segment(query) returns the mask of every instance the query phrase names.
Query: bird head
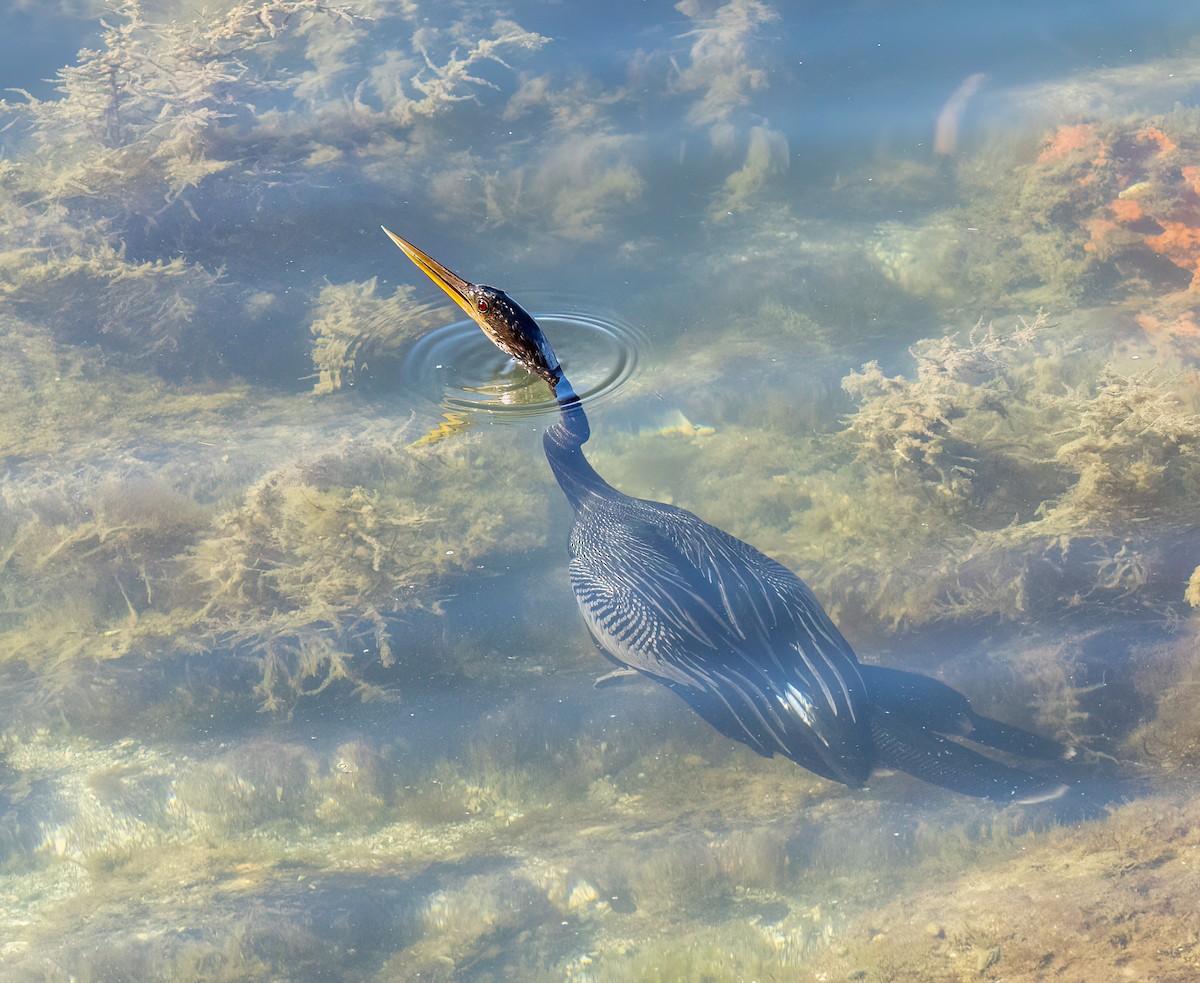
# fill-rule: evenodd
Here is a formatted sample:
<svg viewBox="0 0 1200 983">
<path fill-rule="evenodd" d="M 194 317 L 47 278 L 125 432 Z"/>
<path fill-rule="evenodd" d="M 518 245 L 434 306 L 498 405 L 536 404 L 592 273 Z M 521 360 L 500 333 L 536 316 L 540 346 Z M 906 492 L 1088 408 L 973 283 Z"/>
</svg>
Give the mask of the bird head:
<svg viewBox="0 0 1200 983">
<path fill-rule="evenodd" d="M 385 228 L 383 230 L 396 245 L 476 322 L 485 334 L 497 347 L 544 380 L 554 390 L 562 377 L 562 370 L 553 349 L 535 319 L 502 290 L 487 285 L 475 284 L 465 280 L 404 239 Z"/>
</svg>

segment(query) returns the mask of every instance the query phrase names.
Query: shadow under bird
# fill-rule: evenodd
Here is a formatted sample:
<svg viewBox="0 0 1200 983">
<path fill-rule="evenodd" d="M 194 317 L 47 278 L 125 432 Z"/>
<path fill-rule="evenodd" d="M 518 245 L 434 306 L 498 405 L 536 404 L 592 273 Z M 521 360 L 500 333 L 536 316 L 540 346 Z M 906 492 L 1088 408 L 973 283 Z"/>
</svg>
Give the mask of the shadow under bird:
<svg viewBox="0 0 1200 983">
<path fill-rule="evenodd" d="M 1025 771 L 970 749 L 961 738 L 1012 755 L 1045 760 L 1070 758 L 1071 748 L 973 712 L 966 697 L 944 683 L 920 674 L 861 663 L 806 584 L 787 568 L 744 542 L 677 507 L 627 496 L 609 485 L 588 462 L 581 449 L 591 432 L 584 409 L 538 323 L 502 290 L 466 281 L 402 238 L 384 229 L 393 242 L 473 319 L 492 342 L 554 390 L 560 416 L 542 435 L 546 459 L 576 515 L 570 537 L 570 581 L 586 624 L 602 652 L 619 667 L 612 675 L 637 672 L 669 688 L 721 733 L 768 757 L 779 754 L 826 778 L 861 788 L 875 768 L 898 769 L 939 787 L 1003 802 L 1041 802 L 1061 796 L 1069 787 L 1056 778 Z"/>
</svg>

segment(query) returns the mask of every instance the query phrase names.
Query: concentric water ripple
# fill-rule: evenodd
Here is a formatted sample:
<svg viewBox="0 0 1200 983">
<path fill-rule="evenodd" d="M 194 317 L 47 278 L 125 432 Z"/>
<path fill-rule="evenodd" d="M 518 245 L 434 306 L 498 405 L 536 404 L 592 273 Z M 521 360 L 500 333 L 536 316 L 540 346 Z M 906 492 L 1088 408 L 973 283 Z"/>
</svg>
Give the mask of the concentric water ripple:
<svg viewBox="0 0 1200 983">
<path fill-rule="evenodd" d="M 471 320 L 459 320 L 424 336 L 408 349 L 399 368 L 403 386 L 443 406 L 466 410 L 486 409 L 522 416 L 539 415 L 553 411 L 556 403 L 548 387 L 497 349 Z M 588 403 L 614 395 L 634 373 L 643 342 L 641 336 L 630 327 L 587 315 L 572 313 L 536 314 L 576 391 Z"/>
</svg>

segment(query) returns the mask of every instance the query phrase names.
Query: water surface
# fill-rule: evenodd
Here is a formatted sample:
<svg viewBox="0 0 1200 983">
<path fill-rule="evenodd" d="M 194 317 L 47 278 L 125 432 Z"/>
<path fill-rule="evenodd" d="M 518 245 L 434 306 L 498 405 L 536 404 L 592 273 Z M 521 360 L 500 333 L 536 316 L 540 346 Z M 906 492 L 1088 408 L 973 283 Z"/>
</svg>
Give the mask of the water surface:
<svg viewBox="0 0 1200 983">
<path fill-rule="evenodd" d="M 1194 972 L 1196 714 L 1200 456 L 1196 216 L 1200 214 L 1199 17 L 1191 4 L 776 4 L 746 0 L 660 4 L 197 3 L 147 0 L 115 9 L 18 4 L 0 33 L 7 99 L 0 108 L 0 379 L 0 953 L 0 977 L 17 980 L 311 980 L 1190 979 Z M 651 682 L 592 687 L 608 666 L 587 637 L 565 576 L 569 512 L 541 454 L 540 432 L 555 416 L 546 388 L 506 362 L 379 232 L 382 222 L 468 278 L 500 286 L 537 314 L 590 406 L 589 459 L 623 492 L 681 505 L 782 560 L 809 582 L 863 659 L 945 679 L 984 712 L 1078 746 L 1078 792 L 1055 806 L 998 808 L 887 773 L 854 791 L 732 745 Z"/>
</svg>

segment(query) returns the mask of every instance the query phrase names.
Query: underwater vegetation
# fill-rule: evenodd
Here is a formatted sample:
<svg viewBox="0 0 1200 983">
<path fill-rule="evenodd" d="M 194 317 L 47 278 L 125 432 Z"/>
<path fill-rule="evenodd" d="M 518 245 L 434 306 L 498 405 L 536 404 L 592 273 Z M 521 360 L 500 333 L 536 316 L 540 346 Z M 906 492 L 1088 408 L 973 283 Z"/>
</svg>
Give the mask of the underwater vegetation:
<svg viewBox="0 0 1200 983">
<path fill-rule="evenodd" d="M 392 664 L 384 617 L 437 602 L 426 586 L 510 541 L 495 514 L 481 509 L 461 528 L 416 501 L 415 483 L 445 479 L 447 490 L 477 480 L 467 445 L 408 455 L 393 440 L 412 420 L 394 419 L 352 441 L 329 425 L 342 411 L 254 391 L 244 380 L 263 373 L 273 340 L 299 375 L 311 370 L 315 391 L 330 393 L 352 374 L 363 338 L 383 351 L 435 324 L 434 313 L 411 303 L 405 288 L 379 298 L 372 281 L 306 286 L 301 304 L 278 280 L 264 287 L 226 269 L 217 242 L 230 229 L 229 208 L 257 210 L 284 186 L 311 197 L 314 169 L 331 168 L 341 154 L 305 141 L 339 128 L 316 120 L 315 103 L 377 136 L 408 131 L 488 82 L 474 74 L 481 60 L 503 65 L 500 52 L 542 43 L 509 22 L 435 66 L 436 31 L 426 27 L 387 83 L 379 74 L 362 82 L 351 105 L 327 87 L 372 22 L 387 16 L 409 19 L 402 6 L 286 0 L 238 3 L 177 21 L 134 0 L 115 7 L 92 48 L 59 73 L 50 98 L 18 92 L 0 103 L 8 144 L 0 165 L 2 369 L 7 397 L 0 409 L 0 444 L 9 465 L 3 488 L 0 661 L 69 680 L 73 666 L 130 656 L 173 659 L 176 652 L 232 648 L 261 663 L 263 702 L 341 677 L 362 633 L 381 665 Z M 291 446 L 270 432 L 269 420 L 298 430 Z M 397 81 L 410 68 L 411 88 Z"/>
<path fill-rule="evenodd" d="M 1130 721 L 1155 717 L 1157 705 L 1178 707 L 1166 728 L 1182 727 L 1172 763 L 1194 745 L 1184 720 L 1187 686 L 1176 692 L 1171 680 L 1187 673 L 1175 661 L 1194 648 L 1193 582 L 1199 545 L 1196 522 L 1200 435 L 1197 393 L 1183 357 L 1132 360 L 1121 336 L 1110 348 L 1095 345 L 1094 334 L 1107 312 L 1083 310 L 1054 323 L 1043 315 L 1005 329 L 981 326 L 913 344 L 908 372 L 892 375 L 873 362 L 842 379 L 849 402 L 840 426 L 821 434 L 774 414 L 777 429 L 768 434 L 705 412 L 714 432 L 705 436 L 606 434 L 596 442 L 595 464 L 622 491 L 682 504 L 779 558 L 806 579 L 863 658 L 898 665 L 936 674 L 973 695 L 990 679 L 993 713 L 1002 703 L 1010 720 L 1120 757 L 1129 753 Z M 963 628 L 990 636 L 986 654 L 960 651 Z M 1155 649 L 1173 630 L 1180 636 L 1168 659 Z M 753 474 L 744 467 L 747 456 L 761 463 Z"/>
<path fill-rule="evenodd" d="M 1073 591 L 1126 595 L 1155 577 L 1153 556 L 1144 555 L 1142 574 L 1114 558 L 1132 551 L 1144 524 L 1182 522 L 1196 505 L 1197 452 L 1200 444 L 1195 390 L 1170 368 L 1143 369 L 1099 356 L 1081 357 L 1080 342 L 1040 317 L 1005 334 L 982 328 L 964 337 L 932 340 L 915 346 L 916 378 L 886 377 L 874 362 L 842 382 L 857 404 L 841 436 L 850 443 L 869 483 L 899 505 L 888 517 L 911 523 L 904 532 L 909 543 L 960 538 L 962 551 L 952 559 L 957 586 L 943 582 L 944 596 L 931 598 L 935 605 L 953 605 L 963 617 L 1026 611 L 1035 599 L 1025 594 L 1019 567 L 1060 550 L 1065 559 L 1073 545 L 1106 540 L 1114 562 L 1092 560 L 1091 583 L 1073 583 L 1066 562 L 1059 594 L 1036 600 L 1068 603 Z M 1006 556 L 1015 575 L 1008 595 L 988 596 L 995 584 L 971 585 L 975 558 L 990 553 L 993 579 L 1004 580 L 1009 570 L 994 568 L 995 557 Z M 852 541 L 865 539 L 841 522 Z M 922 537 L 914 527 L 921 522 L 928 531 Z M 877 603 L 886 603 L 887 589 L 882 589 Z"/>
<path fill-rule="evenodd" d="M 157 473 L 143 462 L 84 470 L 66 477 L 44 470 L 5 483 L 2 531 L 6 576 L 0 590 L 6 612 L 0 647 L 8 666 L 37 667 L 47 687 L 56 676 L 65 682 L 87 662 L 128 656 L 174 658 L 173 653 L 233 649 L 253 658 L 261 667 L 260 696 L 266 706 L 347 675 L 347 662 L 367 650 L 385 668 L 396 659 L 387 619 L 403 610 L 435 606 L 440 594 L 430 587 L 456 571 L 472 568 L 493 551 L 530 547 L 538 541 L 527 532 L 517 533 L 507 523 L 522 513 L 534 525 L 537 497 L 512 490 L 503 516 L 477 507 L 476 483 L 491 454 L 503 456 L 502 446 L 479 453 L 470 439 L 418 452 L 405 450 L 405 424 L 399 420 L 391 431 L 330 439 L 303 456 L 294 454 L 252 481 L 240 496 L 220 503 L 197 499 L 173 468 Z M 461 509 L 434 510 L 416 497 L 415 483 L 426 489 L 443 486 L 442 504 L 461 496 Z M 209 436 L 229 440 L 223 428 Z M 515 483 L 522 469 L 509 469 Z"/>
<path fill-rule="evenodd" d="M 201 757 L 156 755 L 128 746 L 67 746 L 52 740 L 5 743 L 6 848 L 40 817 L 49 829 L 44 848 L 10 857 L 3 881 L 8 892 L 38 892 L 36 904 L 19 915 L 42 918 L 36 951 L 9 945 L 2 956 L 15 979 L 131 975 L 152 979 L 238 978 L 285 966 L 293 975 L 332 978 L 683 980 L 700 971 L 721 980 L 769 970 L 855 979 L 1034 979 L 1051 964 L 1064 979 L 1089 980 L 1106 965 L 1140 966 L 1149 977 L 1183 980 L 1195 965 L 1189 897 L 1196 885 L 1188 861 L 1195 842 L 1195 801 L 1159 796 L 1065 827 L 1008 812 L 978 814 L 955 803 L 933 818 L 898 789 L 847 798 L 795 781 L 796 769 L 783 761 L 742 769 L 726 748 L 674 720 L 666 742 L 629 719 L 599 743 L 587 731 L 604 718 L 584 708 L 585 732 L 572 742 L 566 718 L 554 747 L 542 749 L 527 703 L 475 729 L 469 753 L 433 767 L 353 739 L 319 742 L 264 736 Z M 54 789 L 21 786 L 20 776 L 34 770 L 59 776 Z M 72 917 L 70 939 L 52 929 L 64 903 Z M 137 917 L 122 916 L 129 890 L 142 900 Z M 86 889 L 90 915 L 69 899 Z"/>
<path fill-rule="evenodd" d="M 401 286 L 389 297 L 379 296 L 377 280 L 326 285 L 316 298 L 310 330 L 313 336 L 311 355 L 316 377 L 313 390 L 319 394 L 330 393 L 353 380 L 355 372 L 367 357 L 367 347 L 373 353 L 400 352 L 402 344 L 447 321 L 445 309 L 419 307 L 414 301 L 412 288 Z"/>
</svg>

